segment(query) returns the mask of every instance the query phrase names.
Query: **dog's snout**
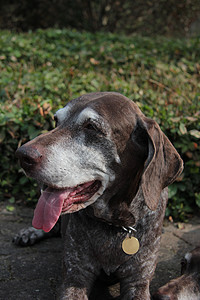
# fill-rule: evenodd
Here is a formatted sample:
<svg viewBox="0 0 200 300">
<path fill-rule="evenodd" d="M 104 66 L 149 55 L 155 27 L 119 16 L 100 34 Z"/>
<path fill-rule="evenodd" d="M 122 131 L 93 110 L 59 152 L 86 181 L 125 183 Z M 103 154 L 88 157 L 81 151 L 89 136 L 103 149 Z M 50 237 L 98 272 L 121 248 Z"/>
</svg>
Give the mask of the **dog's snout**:
<svg viewBox="0 0 200 300">
<path fill-rule="evenodd" d="M 26 146 L 21 146 L 16 152 L 16 157 L 19 158 L 21 166 L 26 170 L 28 168 L 30 168 L 34 166 L 40 162 L 42 158 L 42 155 L 37 148 L 34 148 Z"/>
</svg>

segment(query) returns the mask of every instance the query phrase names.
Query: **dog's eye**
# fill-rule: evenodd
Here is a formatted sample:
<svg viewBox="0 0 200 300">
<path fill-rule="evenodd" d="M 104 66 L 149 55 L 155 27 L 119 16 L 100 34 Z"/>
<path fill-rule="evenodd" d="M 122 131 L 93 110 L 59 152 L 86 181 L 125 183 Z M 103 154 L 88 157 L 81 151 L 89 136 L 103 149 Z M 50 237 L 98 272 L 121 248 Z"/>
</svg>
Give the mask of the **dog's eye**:
<svg viewBox="0 0 200 300">
<path fill-rule="evenodd" d="M 97 127 L 97 125 L 90 121 L 87 121 L 84 125 L 84 129 L 91 130 L 89 131 L 101 132 L 100 128 Z"/>
<path fill-rule="evenodd" d="M 106 133 L 102 125 L 103 124 L 99 122 L 101 121 L 95 120 L 93 120 L 89 119 L 84 122 L 82 126 L 83 126 L 83 129 L 89 131 L 87 132 L 92 132 L 102 135 L 106 135 Z"/>
<path fill-rule="evenodd" d="M 84 128 L 90 130 L 97 131 L 97 127 L 94 125 L 90 123 L 89 123 L 85 125 Z"/>
</svg>

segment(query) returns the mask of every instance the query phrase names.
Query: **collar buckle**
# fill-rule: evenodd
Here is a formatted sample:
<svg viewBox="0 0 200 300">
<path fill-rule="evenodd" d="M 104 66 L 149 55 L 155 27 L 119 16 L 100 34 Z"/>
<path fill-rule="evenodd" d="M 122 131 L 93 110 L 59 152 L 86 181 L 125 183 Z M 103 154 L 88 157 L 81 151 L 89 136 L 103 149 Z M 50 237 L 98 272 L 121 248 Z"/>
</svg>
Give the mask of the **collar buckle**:
<svg viewBox="0 0 200 300">
<path fill-rule="evenodd" d="M 134 233 L 138 232 L 137 231 L 135 228 L 130 226 L 126 227 L 122 226 L 122 229 L 127 232 L 128 232 L 129 236 L 129 239 L 133 234 Z"/>
</svg>

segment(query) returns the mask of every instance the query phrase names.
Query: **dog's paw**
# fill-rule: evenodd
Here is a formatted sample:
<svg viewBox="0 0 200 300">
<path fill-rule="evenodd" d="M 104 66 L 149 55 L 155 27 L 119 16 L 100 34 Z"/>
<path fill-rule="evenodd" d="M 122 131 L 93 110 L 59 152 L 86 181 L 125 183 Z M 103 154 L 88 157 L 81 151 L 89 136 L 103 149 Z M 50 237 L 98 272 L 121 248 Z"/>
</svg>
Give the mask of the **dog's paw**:
<svg viewBox="0 0 200 300">
<path fill-rule="evenodd" d="M 29 246 L 34 244 L 40 240 L 44 238 L 45 233 L 43 230 L 39 230 L 32 227 L 28 227 L 28 228 L 23 229 L 19 231 L 19 233 L 14 236 L 12 242 L 16 245 L 25 246 Z"/>
</svg>

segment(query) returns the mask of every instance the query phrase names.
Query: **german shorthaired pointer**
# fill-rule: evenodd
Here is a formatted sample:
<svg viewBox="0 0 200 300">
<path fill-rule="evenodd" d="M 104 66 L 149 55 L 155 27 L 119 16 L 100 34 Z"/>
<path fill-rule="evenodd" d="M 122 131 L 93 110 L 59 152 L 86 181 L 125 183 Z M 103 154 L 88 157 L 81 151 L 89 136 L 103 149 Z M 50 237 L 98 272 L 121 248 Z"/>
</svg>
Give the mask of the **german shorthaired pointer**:
<svg viewBox="0 0 200 300">
<path fill-rule="evenodd" d="M 149 284 L 155 269 L 160 240 L 162 226 L 168 195 L 166 187 L 173 182 L 183 169 L 183 163 L 178 153 L 155 121 L 145 117 L 136 104 L 121 94 L 110 92 L 100 92 L 87 94 L 71 101 L 55 114 L 56 128 L 47 133 L 41 135 L 17 149 L 17 155 L 26 174 L 46 186 L 39 199 L 33 218 L 33 227 L 37 228 L 39 237 L 52 230 L 61 214 L 64 221 L 62 231 L 64 238 L 63 282 L 59 299 L 82 300 L 91 298 L 92 288 L 98 277 L 104 280 L 109 278 L 118 280 L 120 284 L 120 299 L 150 300 Z M 37 238 L 37 231 L 32 228 L 31 233 Z M 14 240 L 20 243 L 20 237 Z"/>
<path fill-rule="evenodd" d="M 182 276 L 172 280 L 157 291 L 153 298 L 155 300 L 200 300 L 200 249 L 199 247 L 186 254 L 182 261 L 182 265 L 181 272 Z"/>
</svg>

